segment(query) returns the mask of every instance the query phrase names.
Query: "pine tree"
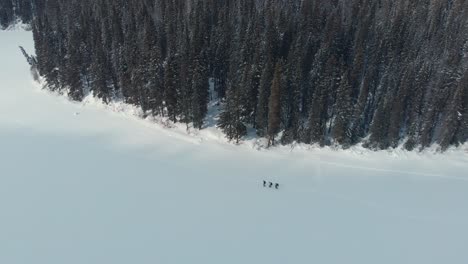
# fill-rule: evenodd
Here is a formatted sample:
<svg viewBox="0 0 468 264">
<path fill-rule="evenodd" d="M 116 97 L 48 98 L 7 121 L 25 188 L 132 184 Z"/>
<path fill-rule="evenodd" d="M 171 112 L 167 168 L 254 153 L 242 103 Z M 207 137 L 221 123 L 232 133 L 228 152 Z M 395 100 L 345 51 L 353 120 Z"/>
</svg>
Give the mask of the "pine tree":
<svg viewBox="0 0 468 264">
<path fill-rule="evenodd" d="M 147 80 L 147 85 L 148 107 L 151 111 L 152 115 L 164 115 L 163 106 L 163 97 L 164 81 L 163 79 L 164 71 L 160 43 L 158 39 L 156 38 L 157 32 L 156 28 L 152 20 L 147 20 L 146 24 L 145 39 L 144 43 L 146 52 L 145 57 L 147 58 L 146 73 L 145 79 Z"/>
<path fill-rule="evenodd" d="M 397 89 L 396 95 L 392 103 L 392 108 L 389 121 L 388 137 L 390 146 L 394 148 L 398 146 L 401 139 L 401 133 L 404 126 L 404 118 L 407 106 L 408 96 L 409 98 L 410 84 L 411 83 L 410 76 L 410 70 L 409 68 L 403 76 L 401 81 Z"/>
<path fill-rule="evenodd" d="M 106 59 L 104 53 L 100 36 L 100 34 L 96 34 L 96 42 L 94 48 L 95 54 L 92 60 L 92 63 L 90 69 L 91 77 L 92 75 L 91 91 L 93 91 L 95 96 L 102 99 L 104 102 L 108 102 L 110 97 L 109 88 L 107 82 L 107 78 L 105 70 L 106 65 L 105 61 Z"/>
<path fill-rule="evenodd" d="M 227 98 L 223 110 L 220 115 L 218 126 L 222 129 L 229 141 L 235 140 L 236 144 L 238 144 L 241 138 L 247 134 L 247 129 L 242 119 L 242 114 L 241 93 L 239 87 L 236 87 L 234 84 L 228 83 Z"/>
<path fill-rule="evenodd" d="M 462 136 L 457 138 L 457 135 L 461 135 L 466 132 L 467 128 L 463 123 L 463 116 L 466 112 L 467 103 L 467 95 L 468 73 L 465 72 L 464 76 L 459 82 L 454 91 L 450 99 L 451 104 L 447 105 L 446 109 L 444 112 L 445 117 L 442 126 L 441 137 L 440 135 L 439 143 L 443 150 L 446 150 L 450 145 L 464 143 L 467 138 Z M 458 132 L 462 130 L 465 130 L 465 132 Z"/>
<path fill-rule="evenodd" d="M 266 64 L 261 77 L 259 89 L 259 95 L 257 109 L 256 121 L 255 126 L 257 130 L 257 136 L 265 136 L 267 131 L 268 123 L 268 105 L 270 94 L 271 87 L 271 83 L 273 78 L 273 73 L 274 69 L 273 62 L 270 58 Z"/>
<path fill-rule="evenodd" d="M 13 21 L 13 5 L 11 0 L 4 0 L 0 6 L 0 29 L 4 29 L 8 27 Z"/>
<path fill-rule="evenodd" d="M 269 109 L 268 114 L 268 146 L 275 145 L 275 136 L 279 133 L 281 126 L 281 121 L 280 117 L 281 111 L 281 106 L 280 102 L 281 98 L 281 82 L 282 66 L 279 61 L 276 65 L 270 93 L 268 108 Z"/>
<path fill-rule="evenodd" d="M 301 101 L 302 93 L 301 95 L 302 85 L 302 67 L 301 63 L 302 53 L 301 40 L 297 39 L 294 48 L 294 50 L 290 52 L 288 63 L 286 67 L 286 78 L 284 78 L 283 85 L 287 89 L 283 89 L 283 93 L 282 107 L 284 114 L 282 119 L 285 120 L 285 130 L 281 139 L 282 144 L 288 144 L 293 142 L 299 140 L 299 136 L 301 113 Z"/>
<path fill-rule="evenodd" d="M 383 149 L 387 148 L 389 144 L 386 136 L 388 128 L 388 112 L 389 114 L 388 102 L 380 103 L 375 113 L 371 124 L 370 131 L 370 136 L 369 141 L 367 146 L 368 146 L 374 149 Z"/>
<path fill-rule="evenodd" d="M 73 100 L 77 101 L 81 101 L 84 95 L 83 90 L 82 75 L 81 64 L 82 66 L 80 50 L 81 45 L 78 33 L 79 32 L 73 31 L 69 39 L 67 47 L 68 54 L 67 54 L 66 58 L 68 58 L 65 64 L 66 68 L 64 70 L 65 80 L 69 87 L 69 97 Z"/>
<path fill-rule="evenodd" d="M 192 81 L 192 111 L 193 115 L 192 120 L 195 128 L 201 129 L 203 125 L 203 121 L 207 113 L 207 106 L 209 97 L 208 88 L 208 72 L 205 61 L 205 56 L 202 52 L 196 59 L 194 71 Z"/>
<path fill-rule="evenodd" d="M 178 69 L 179 65 L 177 55 L 169 55 L 165 68 L 164 78 L 165 84 L 164 90 L 165 94 L 165 105 L 167 110 L 167 114 L 169 118 L 172 122 L 177 122 L 177 118 L 178 112 L 177 108 L 178 96 L 177 92 L 178 78 L 179 78 L 178 73 Z"/>
<path fill-rule="evenodd" d="M 331 137 L 338 143 L 347 147 L 351 142 L 351 135 L 349 126 L 353 108 L 352 109 L 351 92 L 351 87 L 348 80 L 348 75 L 344 74 L 341 79 L 337 92 L 337 97 L 334 108 L 336 112 L 334 120 L 332 124 L 331 133 Z"/>
</svg>

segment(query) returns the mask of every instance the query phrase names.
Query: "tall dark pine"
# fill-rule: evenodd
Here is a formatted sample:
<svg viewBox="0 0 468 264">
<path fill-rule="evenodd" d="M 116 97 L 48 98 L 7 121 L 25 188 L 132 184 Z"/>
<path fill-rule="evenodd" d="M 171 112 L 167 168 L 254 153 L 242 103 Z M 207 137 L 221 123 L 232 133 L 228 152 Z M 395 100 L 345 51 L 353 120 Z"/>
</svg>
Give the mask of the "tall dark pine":
<svg viewBox="0 0 468 264">
<path fill-rule="evenodd" d="M 179 75 L 177 70 L 179 65 L 178 63 L 177 56 L 173 55 L 170 55 L 167 62 L 165 66 L 165 70 L 164 77 L 165 85 L 164 89 L 165 95 L 165 106 L 167 110 L 167 114 L 170 120 L 177 123 L 177 117 L 178 113 L 177 106 L 178 96 L 177 91 L 178 79 Z"/>
<path fill-rule="evenodd" d="M 451 104 L 447 106 L 444 115 L 443 128 L 441 132 L 441 137 L 439 143 L 445 151 L 450 145 L 455 144 L 459 144 L 466 140 L 466 132 L 467 128 L 466 123 L 462 123 L 467 119 L 462 116 L 467 112 L 466 110 L 468 103 L 467 98 L 468 73 L 465 72 L 464 76 L 461 79 L 456 87 L 454 87 L 454 90 L 451 96 Z"/>
<path fill-rule="evenodd" d="M 286 66 L 286 77 L 283 81 L 283 85 L 285 88 L 282 93 L 283 94 L 282 105 L 283 119 L 285 123 L 285 130 L 281 139 L 282 144 L 288 144 L 299 140 L 299 136 L 301 124 L 301 104 L 302 72 L 302 66 L 301 62 L 302 56 L 301 48 L 299 45 L 299 41 L 297 41 L 293 52 L 290 52 L 288 63 Z"/>
<path fill-rule="evenodd" d="M 204 53 L 196 57 L 195 62 L 194 71 L 192 81 L 192 115 L 193 126 L 196 128 L 201 129 L 203 125 L 203 121 L 207 113 L 207 106 L 209 97 L 208 90 L 208 70 L 206 66 Z"/>
<path fill-rule="evenodd" d="M 270 95 L 271 83 L 273 78 L 274 66 L 271 59 L 267 61 L 267 62 L 264 68 L 261 76 L 259 89 L 258 102 L 256 116 L 256 121 L 255 126 L 257 130 L 257 136 L 266 136 L 267 132 L 268 122 L 268 103 Z"/>
<path fill-rule="evenodd" d="M 152 19 L 147 19 L 145 26 L 145 37 L 143 47 L 144 45 L 144 55 L 146 59 L 145 72 L 146 73 L 145 78 L 147 82 L 144 95 L 148 98 L 147 103 L 147 107 L 151 112 L 152 115 L 164 115 L 163 106 L 163 91 L 164 87 L 163 78 L 164 71 L 161 50 L 160 42 L 157 37 L 158 33 Z"/>
<path fill-rule="evenodd" d="M 274 75 L 273 81 L 271 86 L 271 90 L 268 107 L 269 107 L 268 118 L 268 146 L 275 145 L 275 136 L 279 133 L 281 126 L 281 121 L 280 117 L 281 111 L 281 106 L 280 102 L 281 98 L 281 81 L 282 67 L 279 61 L 276 65 Z"/>
<path fill-rule="evenodd" d="M 338 143 L 347 146 L 350 144 L 351 137 L 349 129 L 349 125 L 352 114 L 351 89 L 348 81 L 348 77 L 346 74 L 341 77 L 341 81 L 338 88 L 336 102 L 334 107 L 336 112 L 334 120 L 331 131 L 333 139 Z"/>
<path fill-rule="evenodd" d="M 5 28 L 7 28 L 13 21 L 14 23 L 13 3 L 11 0 L 2 0 L 0 7 L 0 29 Z"/>
<path fill-rule="evenodd" d="M 104 102 L 108 102 L 110 97 L 109 87 L 108 86 L 106 72 L 106 59 L 102 44 L 102 41 L 99 33 L 98 35 L 97 33 L 96 38 L 94 45 L 94 55 L 92 59 L 90 70 L 90 75 L 92 76 L 91 91 L 93 91 L 95 96 L 102 99 Z"/>
<path fill-rule="evenodd" d="M 82 65 L 81 58 L 81 53 L 80 51 L 81 45 L 78 33 L 76 31 L 72 31 L 68 42 L 67 49 L 68 53 L 66 58 L 68 58 L 66 62 L 64 71 L 65 79 L 69 87 L 69 95 L 72 100 L 78 101 L 82 100 L 83 96 L 83 87 L 81 65 Z"/>
<path fill-rule="evenodd" d="M 228 83 L 227 98 L 226 102 L 222 111 L 219 118 L 218 127 L 220 127 L 226 135 L 227 138 L 231 141 L 233 140 L 237 143 L 239 143 L 240 139 L 247 134 L 247 129 L 242 119 L 242 114 L 241 89 L 234 84 Z"/>
</svg>

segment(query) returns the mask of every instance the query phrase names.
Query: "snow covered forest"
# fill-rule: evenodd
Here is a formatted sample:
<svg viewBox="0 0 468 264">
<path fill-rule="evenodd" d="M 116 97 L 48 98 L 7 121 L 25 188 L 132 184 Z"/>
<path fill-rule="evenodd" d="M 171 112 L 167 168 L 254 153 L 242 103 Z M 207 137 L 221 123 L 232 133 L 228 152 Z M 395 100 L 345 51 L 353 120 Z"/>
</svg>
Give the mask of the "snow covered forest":
<svg viewBox="0 0 468 264">
<path fill-rule="evenodd" d="M 19 20 L 26 24 L 31 23 L 33 15 L 33 2 L 36 1 L 28 0 L 0 0 L 0 29 L 4 29 L 8 27 Z"/>
<path fill-rule="evenodd" d="M 384 2 L 316 1 L 284 4 L 278 1 L 229 1 L 57 0 L 0 0 L 0 264 L 129 264 L 177 264 L 186 263 L 223 264 L 348 263 L 371 264 L 448 264 L 468 263 L 468 212 L 466 204 L 468 200 L 467 87 L 466 1 L 412 3 L 399 0 Z M 277 146 L 265 150 L 268 142 Z"/>
<path fill-rule="evenodd" d="M 32 24 L 39 72 L 52 90 L 66 92 L 71 99 L 79 101 L 90 92 L 106 102 L 122 98 L 126 103 L 140 106 L 147 115 L 164 116 L 174 122 L 179 122 L 201 129 L 205 128 L 208 101 L 218 99 L 222 109 L 217 124 L 231 141 L 239 141 L 253 128 L 259 137 L 269 138 L 269 144 L 298 142 L 310 144 L 351 146 L 358 143 L 373 149 L 386 149 L 403 145 L 408 150 L 425 148 L 437 142 L 443 149 L 466 142 L 468 134 L 468 3 L 464 0 L 389 1 L 381 0 L 203 0 L 0 0 L 0 23 L 3 28 L 19 17 Z M 214 83 L 214 93 L 210 92 L 209 82 Z"/>
</svg>

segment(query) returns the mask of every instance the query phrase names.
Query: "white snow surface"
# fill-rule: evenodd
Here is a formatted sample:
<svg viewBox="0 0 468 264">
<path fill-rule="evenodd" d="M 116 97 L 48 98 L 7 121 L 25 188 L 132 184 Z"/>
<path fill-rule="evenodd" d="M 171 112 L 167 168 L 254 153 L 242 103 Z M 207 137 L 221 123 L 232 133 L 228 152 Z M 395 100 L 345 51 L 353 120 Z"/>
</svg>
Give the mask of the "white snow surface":
<svg viewBox="0 0 468 264">
<path fill-rule="evenodd" d="M 441 154 L 431 151 L 420 153 L 399 150 L 374 152 L 358 147 L 348 150 L 299 146 L 264 150 L 253 138 L 238 146 L 228 144 L 216 128 L 185 133 L 185 127 L 168 128 L 148 120 L 138 118 L 138 109 L 118 103 L 106 106 L 89 96 L 83 103 L 73 103 L 60 96 L 46 92 L 33 83 L 28 66 L 18 47 L 22 44 L 29 53 L 33 51 L 31 32 L 13 30 L 0 33 L 0 264 L 145 264 L 149 263 L 258 264 L 312 263 L 401 264 L 468 264 L 468 154 L 466 145 Z M 280 190 L 263 188 L 262 180 L 280 183 Z"/>
</svg>

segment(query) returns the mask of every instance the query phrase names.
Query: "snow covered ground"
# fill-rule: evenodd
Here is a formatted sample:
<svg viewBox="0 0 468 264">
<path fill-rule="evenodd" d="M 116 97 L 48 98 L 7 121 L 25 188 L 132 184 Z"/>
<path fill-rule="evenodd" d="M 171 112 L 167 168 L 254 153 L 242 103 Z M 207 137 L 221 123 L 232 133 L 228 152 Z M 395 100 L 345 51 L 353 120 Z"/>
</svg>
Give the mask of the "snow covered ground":
<svg viewBox="0 0 468 264">
<path fill-rule="evenodd" d="M 439 154 L 392 151 L 372 152 L 358 148 L 346 151 L 282 147 L 272 150 L 257 150 L 251 141 L 239 146 L 222 143 L 224 139 L 212 130 L 189 136 L 179 129 L 168 129 L 130 115 L 105 109 L 119 106 L 105 107 L 88 98 L 87 103 L 72 103 L 61 97 L 42 91 L 32 82 L 26 62 L 17 45 L 22 45 L 31 53 L 33 49 L 31 33 L 20 31 L 3 31 L 0 37 L 0 264 L 59 264 L 198 263 L 209 264 L 312 263 L 405 264 L 468 263 L 468 154 L 465 147 Z M 280 190 L 262 188 L 263 179 L 281 183 Z"/>
</svg>

